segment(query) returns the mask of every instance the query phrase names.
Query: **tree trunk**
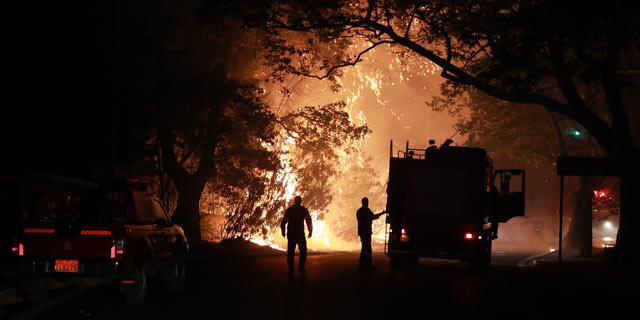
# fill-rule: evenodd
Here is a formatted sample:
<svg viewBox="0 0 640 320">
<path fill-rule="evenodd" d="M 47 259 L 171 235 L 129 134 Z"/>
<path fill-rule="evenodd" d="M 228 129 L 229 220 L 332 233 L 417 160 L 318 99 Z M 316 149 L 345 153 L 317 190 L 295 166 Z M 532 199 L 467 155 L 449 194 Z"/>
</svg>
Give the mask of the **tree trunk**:
<svg viewBox="0 0 640 320">
<path fill-rule="evenodd" d="M 182 227 L 190 244 L 195 244 L 201 241 L 200 214 L 199 205 L 202 193 L 205 185 L 199 181 L 200 179 L 190 176 L 190 177 L 179 182 L 175 181 L 178 196 L 175 213 L 174 214 L 174 222 Z"/>
<path fill-rule="evenodd" d="M 583 177 L 579 177 L 579 188 L 573 203 L 573 214 L 568 232 L 565 236 L 566 251 L 569 256 L 591 257 L 592 253 L 592 198 L 593 194 L 589 184 L 587 178 Z"/>
</svg>

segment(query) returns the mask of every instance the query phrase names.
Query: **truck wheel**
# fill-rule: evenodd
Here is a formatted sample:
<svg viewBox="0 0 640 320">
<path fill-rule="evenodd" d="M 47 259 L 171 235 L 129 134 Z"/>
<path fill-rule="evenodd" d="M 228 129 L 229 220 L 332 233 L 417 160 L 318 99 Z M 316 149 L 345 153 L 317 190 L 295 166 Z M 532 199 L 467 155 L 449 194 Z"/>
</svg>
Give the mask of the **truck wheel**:
<svg viewBox="0 0 640 320">
<path fill-rule="evenodd" d="M 178 291 L 183 289 L 185 281 L 186 275 L 186 249 L 183 247 L 181 247 L 177 254 L 178 254 L 176 263 L 168 267 L 163 270 L 162 275 L 164 282 L 166 288 L 171 291 Z"/>
<path fill-rule="evenodd" d="M 129 290 L 125 292 L 125 298 L 128 304 L 139 304 L 143 303 L 146 297 L 148 284 L 148 277 L 146 269 L 146 263 L 142 263 L 141 265 L 136 268 L 133 274 L 134 286 Z"/>
<path fill-rule="evenodd" d="M 487 272 L 490 268 L 491 262 L 491 253 L 492 241 L 489 239 L 487 243 L 483 246 L 469 262 L 469 273 L 483 273 Z"/>
</svg>

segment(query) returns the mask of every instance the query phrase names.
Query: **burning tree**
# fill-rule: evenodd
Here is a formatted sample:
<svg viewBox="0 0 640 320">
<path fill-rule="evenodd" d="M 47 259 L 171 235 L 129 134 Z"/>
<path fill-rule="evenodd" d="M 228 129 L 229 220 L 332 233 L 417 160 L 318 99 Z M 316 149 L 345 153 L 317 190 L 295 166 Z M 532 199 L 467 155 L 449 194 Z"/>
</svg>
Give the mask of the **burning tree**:
<svg viewBox="0 0 640 320">
<path fill-rule="evenodd" d="M 316 218 L 323 220 L 328 206 L 332 199 L 330 189 L 331 182 L 339 172 L 338 161 L 343 154 L 348 154 L 354 151 L 354 142 L 365 137 L 370 131 L 366 124 L 358 125 L 352 122 L 343 102 L 319 106 L 307 106 L 299 110 L 288 113 L 274 121 L 278 138 L 269 148 L 280 160 L 277 170 L 262 170 L 261 174 L 241 183 L 233 185 L 228 184 L 229 179 L 217 179 L 214 184 L 213 192 L 222 196 L 225 200 L 223 213 L 227 219 L 225 225 L 225 237 L 260 235 L 266 239 L 279 224 L 284 209 L 291 204 L 290 201 L 294 195 L 301 195 L 307 208 L 313 212 L 317 212 Z"/>
<path fill-rule="evenodd" d="M 449 91 L 444 93 L 453 95 L 467 88 L 473 88 L 501 100 L 516 103 L 518 108 L 534 105 L 543 107 L 578 123 L 598 142 L 604 153 L 618 161 L 623 168 L 621 200 L 621 225 L 618 245 L 621 258 L 627 262 L 640 260 L 635 253 L 640 247 L 640 203 L 631 193 L 638 182 L 640 174 L 635 164 L 640 158 L 640 151 L 634 139 L 638 136 L 637 118 L 631 110 L 637 109 L 637 68 L 639 7 L 633 3 L 620 1 L 605 5 L 580 2 L 528 1 L 485 1 L 480 4 L 476 1 L 318 1 L 270 1 L 255 3 L 255 9 L 247 20 L 251 25 L 267 29 L 277 52 L 287 52 L 279 62 L 283 71 L 330 79 L 339 73 L 339 68 L 358 64 L 363 55 L 377 47 L 391 47 L 431 61 L 442 68 L 441 76 L 446 79 Z M 602 92 L 604 108 L 596 108 L 597 101 L 586 100 L 584 93 L 588 87 L 596 87 Z M 313 39 L 303 44 L 287 41 L 290 31 L 317 35 Z M 320 44 L 335 44 L 336 50 L 325 56 L 326 50 L 313 50 Z M 354 52 L 348 44 L 362 41 L 369 45 Z"/>
</svg>

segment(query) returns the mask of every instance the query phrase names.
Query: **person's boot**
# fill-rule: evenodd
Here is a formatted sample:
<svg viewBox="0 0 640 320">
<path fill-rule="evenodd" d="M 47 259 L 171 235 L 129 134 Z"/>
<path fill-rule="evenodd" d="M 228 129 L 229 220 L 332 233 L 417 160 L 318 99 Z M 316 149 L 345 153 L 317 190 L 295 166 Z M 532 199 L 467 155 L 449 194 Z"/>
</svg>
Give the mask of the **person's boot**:
<svg viewBox="0 0 640 320">
<path fill-rule="evenodd" d="M 303 274 L 306 273 L 305 268 L 306 258 L 306 254 L 301 254 L 299 262 L 298 272 L 303 273 Z"/>
</svg>

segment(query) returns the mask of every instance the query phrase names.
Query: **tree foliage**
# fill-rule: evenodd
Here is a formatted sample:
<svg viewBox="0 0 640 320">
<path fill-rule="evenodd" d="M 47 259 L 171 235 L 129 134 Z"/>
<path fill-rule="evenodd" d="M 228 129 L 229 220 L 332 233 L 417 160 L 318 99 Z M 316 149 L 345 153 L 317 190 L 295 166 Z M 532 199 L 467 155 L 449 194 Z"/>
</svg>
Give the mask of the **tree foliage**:
<svg viewBox="0 0 640 320">
<path fill-rule="evenodd" d="M 530 106 L 541 106 L 576 123 L 590 134 L 600 146 L 605 154 L 618 160 L 626 168 L 627 186 L 637 180 L 638 174 L 633 164 L 639 160 L 637 117 L 632 116 L 638 108 L 636 96 L 638 87 L 637 66 L 640 13 L 638 4 L 626 1 L 615 1 L 611 3 L 587 3 L 576 1 L 395 1 L 320 1 L 299 2 L 283 1 L 270 1 L 249 19 L 254 25 L 270 30 L 276 49 L 287 53 L 282 70 L 322 78 L 331 78 L 341 68 L 359 63 L 362 55 L 379 46 L 397 47 L 416 56 L 429 60 L 442 68 L 441 76 L 446 80 L 444 94 L 452 103 L 470 88 L 511 104 L 509 109 L 519 111 Z M 639 228 L 638 219 L 620 218 L 630 224 L 629 228 L 621 227 L 629 244 L 629 253 L 640 245 L 640 237 L 634 236 L 629 230 Z M 287 42 L 290 32 L 315 33 L 317 39 L 308 43 Z M 335 52 L 328 56 L 312 49 L 316 42 L 329 43 L 338 43 Z M 627 212 L 632 213 L 638 202 L 630 198 Z M 361 41 L 368 45 L 362 47 L 344 45 L 346 39 L 351 45 Z M 597 90 L 599 99 L 590 99 L 589 90 Z"/>
<path fill-rule="evenodd" d="M 631 140 L 626 107 L 621 98 L 622 83 L 633 79 L 627 71 L 635 65 L 629 54 L 633 53 L 638 43 L 637 24 L 638 7 L 623 1 L 608 5 L 544 1 L 452 1 L 369 1 L 355 4 L 347 1 L 311 1 L 301 2 L 273 1 L 264 11 L 267 15 L 250 17 L 273 32 L 277 49 L 292 56 L 281 62 L 291 71 L 312 76 L 328 77 L 339 68 L 357 63 L 361 55 L 380 45 L 399 46 L 442 67 L 442 76 L 457 88 L 469 86 L 502 100 L 544 106 L 579 123 L 588 130 L 606 151 L 613 154 L 622 145 L 625 152 L 636 152 Z M 602 91 L 607 98 L 609 116 L 600 117 L 588 100 L 579 94 L 579 86 L 596 82 L 601 84 Z M 369 45 L 357 51 L 339 50 L 328 57 L 320 56 L 324 51 L 310 50 L 315 42 L 345 41 L 364 41 Z M 308 45 L 286 42 L 290 31 L 305 32 L 316 32 L 317 40 Z M 551 84 L 554 90 L 546 88 Z M 346 47 L 340 44 L 337 49 Z"/>
<path fill-rule="evenodd" d="M 224 184 L 226 192 L 234 192 L 235 196 L 225 198 L 234 200 L 226 202 L 230 209 L 226 214 L 228 218 L 225 228 L 226 237 L 260 234 L 265 237 L 269 235 L 269 231 L 278 226 L 283 212 L 290 204 L 291 191 L 295 187 L 295 193 L 303 198 L 304 204 L 310 211 L 318 213 L 317 218 L 323 220 L 328 206 L 332 200 L 330 189 L 334 176 L 340 173 L 337 164 L 344 155 L 354 151 L 352 144 L 369 133 L 368 125 L 358 125 L 352 122 L 348 113 L 344 111 L 344 102 L 339 102 L 321 106 L 308 106 L 284 115 L 274 122 L 278 136 L 272 150 L 281 160 L 278 170 L 263 171 L 261 176 L 239 186 Z"/>
<path fill-rule="evenodd" d="M 335 171 L 336 152 L 348 143 L 361 138 L 368 132 L 368 127 L 352 124 L 341 103 L 306 108 L 283 115 L 273 114 L 273 107 L 264 102 L 256 75 L 260 58 L 254 55 L 256 48 L 252 30 L 243 29 L 233 3 L 220 2 L 209 6 L 199 6 L 196 1 L 169 1 L 161 3 L 136 3 L 125 6 L 122 14 L 128 17 L 141 16 L 146 18 L 142 21 L 125 18 L 123 40 L 127 45 L 127 71 L 130 77 L 126 87 L 131 93 L 133 108 L 148 116 L 146 124 L 138 129 L 149 136 L 149 141 L 160 148 L 163 166 L 177 191 L 175 221 L 183 226 L 189 238 L 196 243 L 200 238 L 200 203 L 204 188 L 223 199 L 223 210 L 228 219 L 225 230 L 228 236 L 264 233 L 275 223 L 286 202 L 281 171 L 287 166 L 294 172 L 300 191 L 312 208 L 322 210 L 330 200 L 326 191 L 328 182 Z M 286 147 L 290 137 L 296 147 Z"/>
</svg>

